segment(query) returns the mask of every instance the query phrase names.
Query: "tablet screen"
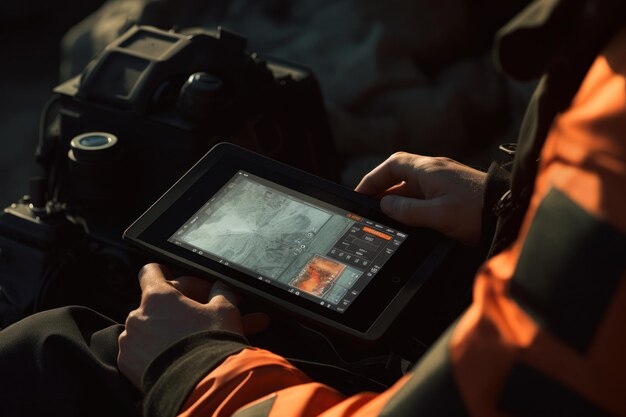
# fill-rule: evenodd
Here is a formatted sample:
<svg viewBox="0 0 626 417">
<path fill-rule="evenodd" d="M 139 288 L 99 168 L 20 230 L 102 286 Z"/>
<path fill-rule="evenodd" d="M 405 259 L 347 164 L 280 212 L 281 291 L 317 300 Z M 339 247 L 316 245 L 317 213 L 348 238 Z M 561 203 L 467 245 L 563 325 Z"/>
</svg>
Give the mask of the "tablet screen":
<svg viewBox="0 0 626 417">
<path fill-rule="evenodd" d="M 344 313 L 406 239 L 407 234 L 349 212 L 345 210 L 246 172 L 240 170 L 167 240 L 172 243 L 235 269 L 340 313 Z"/>
</svg>

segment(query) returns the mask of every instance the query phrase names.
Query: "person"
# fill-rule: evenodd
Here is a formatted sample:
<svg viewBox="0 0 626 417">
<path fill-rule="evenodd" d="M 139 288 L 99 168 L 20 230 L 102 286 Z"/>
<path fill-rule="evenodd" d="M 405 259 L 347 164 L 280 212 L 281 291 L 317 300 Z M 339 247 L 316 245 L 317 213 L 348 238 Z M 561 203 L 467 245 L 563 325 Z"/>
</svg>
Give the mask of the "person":
<svg viewBox="0 0 626 417">
<path fill-rule="evenodd" d="M 64 414 L 134 415 L 141 401 L 144 416 L 233 416 L 237 417 L 294 416 L 557 416 L 626 415 L 626 334 L 622 329 L 626 316 L 626 36 L 624 2 L 609 0 L 540 0 L 533 3 L 505 29 L 499 41 L 500 61 L 506 71 L 524 79 L 543 74 L 521 130 L 510 178 L 506 166 L 494 165 L 484 174 L 449 159 L 395 153 L 361 181 L 356 190 L 381 196 L 381 210 L 406 224 L 429 226 L 466 243 L 492 238 L 491 256 L 476 275 L 473 304 L 436 342 L 411 371 L 382 393 L 363 392 L 349 397 L 308 377 L 285 359 L 266 350 L 248 346 L 245 335 L 262 327 L 258 317 L 239 315 L 236 297 L 228 288 L 192 277 L 173 277 L 165 267 L 150 263 L 138 274 L 143 296 L 139 308 L 130 313 L 123 327 L 87 309 L 70 307 L 32 316 L 0 333 L 0 366 L 10 383 L 1 390 L 0 412 L 4 415 Z"/>
</svg>

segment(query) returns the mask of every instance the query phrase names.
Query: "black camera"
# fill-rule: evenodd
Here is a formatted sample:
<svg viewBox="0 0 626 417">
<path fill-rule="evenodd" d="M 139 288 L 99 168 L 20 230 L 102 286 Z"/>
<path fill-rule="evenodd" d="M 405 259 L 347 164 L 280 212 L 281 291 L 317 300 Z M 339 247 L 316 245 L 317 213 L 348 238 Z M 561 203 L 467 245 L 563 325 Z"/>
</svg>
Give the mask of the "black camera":
<svg viewBox="0 0 626 417">
<path fill-rule="evenodd" d="M 121 320 L 138 300 L 135 273 L 146 260 L 121 242 L 122 231 L 218 141 L 226 140 L 329 179 L 338 180 L 339 165 L 317 80 L 307 68 L 246 52 L 246 38 L 222 29 L 212 32 L 200 30 L 181 33 L 137 25 L 108 46 L 80 75 L 55 88 L 56 95 L 44 111 L 37 159 L 46 174 L 31 181 L 31 193 L 3 211 L 0 220 L 0 327 L 43 308 L 75 303 L 88 306 Z"/>
</svg>

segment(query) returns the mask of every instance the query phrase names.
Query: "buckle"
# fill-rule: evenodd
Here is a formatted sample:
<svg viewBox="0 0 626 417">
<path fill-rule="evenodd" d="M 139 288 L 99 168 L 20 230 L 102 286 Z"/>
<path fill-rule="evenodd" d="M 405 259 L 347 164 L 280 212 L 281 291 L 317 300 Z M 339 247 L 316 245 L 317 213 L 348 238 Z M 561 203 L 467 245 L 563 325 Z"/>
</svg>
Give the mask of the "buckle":
<svg viewBox="0 0 626 417">
<path fill-rule="evenodd" d="M 509 156 L 514 157 L 515 154 L 517 149 L 517 143 L 507 143 L 499 145 L 499 150 Z"/>
<path fill-rule="evenodd" d="M 498 217 L 499 217 L 512 206 L 512 196 L 510 188 L 504 193 L 498 201 L 493 207 L 493 213 Z"/>
</svg>

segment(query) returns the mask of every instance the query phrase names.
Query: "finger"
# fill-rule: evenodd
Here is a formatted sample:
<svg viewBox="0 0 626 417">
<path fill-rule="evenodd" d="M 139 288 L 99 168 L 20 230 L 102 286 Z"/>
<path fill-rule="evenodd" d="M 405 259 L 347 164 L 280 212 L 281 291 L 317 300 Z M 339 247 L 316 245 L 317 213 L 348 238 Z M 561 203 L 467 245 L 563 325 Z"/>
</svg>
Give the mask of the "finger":
<svg viewBox="0 0 626 417">
<path fill-rule="evenodd" d="M 409 180 L 415 169 L 411 161 L 419 156 L 406 153 L 399 153 L 391 156 L 381 164 L 364 177 L 354 190 L 369 195 L 377 195 L 392 187 L 397 185 L 403 181 Z"/>
<path fill-rule="evenodd" d="M 397 195 L 409 197 L 414 197 L 414 193 L 407 183 L 403 181 L 403 182 L 391 187 L 380 194 L 379 193 L 379 198 L 382 198 L 387 195 Z"/>
<path fill-rule="evenodd" d="M 143 294 L 148 288 L 165 283 L 169 274 L 167 268 L 162 265 L 155 263 L 149 263 L 151 264 L 144 265 L 138 274 L 139 283 Z"/>
<path fill-rule="evenodd" d="M 207 303 L 210 298 L 211 290 L 213 283 L 205 279 L 192 276 L 180 276 L 170 282 L 177 290 L 185 296 L 193 300 L 203 304 Z"/>
<path fill-rule="evenodd" d="M 250 313 L 242 317 L 242 324 L 244 335 L 249 335 L 259 333 L 265 330 L 269 327 L 270 321 L 269 315 L 262 313 Z"/>
<path fill-rule="evenodd" d="M 441 201 L 438 199 L 431 199 L 425 200 L 394 195 L 389 195 L 381 198 L 381 210 L 388 216 L 400 222 L 410 226 L 423 227 L 428 227 L 439 231 L 441 224 Z"/>
<path fill-rule="evenodd" d="M 208 304 L 220 304 L 227 303 L 235 307 L 238 305 L 238 296 L 228 287 L 224 284 L 218 281 L 214 283 L 212 287 L 210 292 Z"/>
</svg>

